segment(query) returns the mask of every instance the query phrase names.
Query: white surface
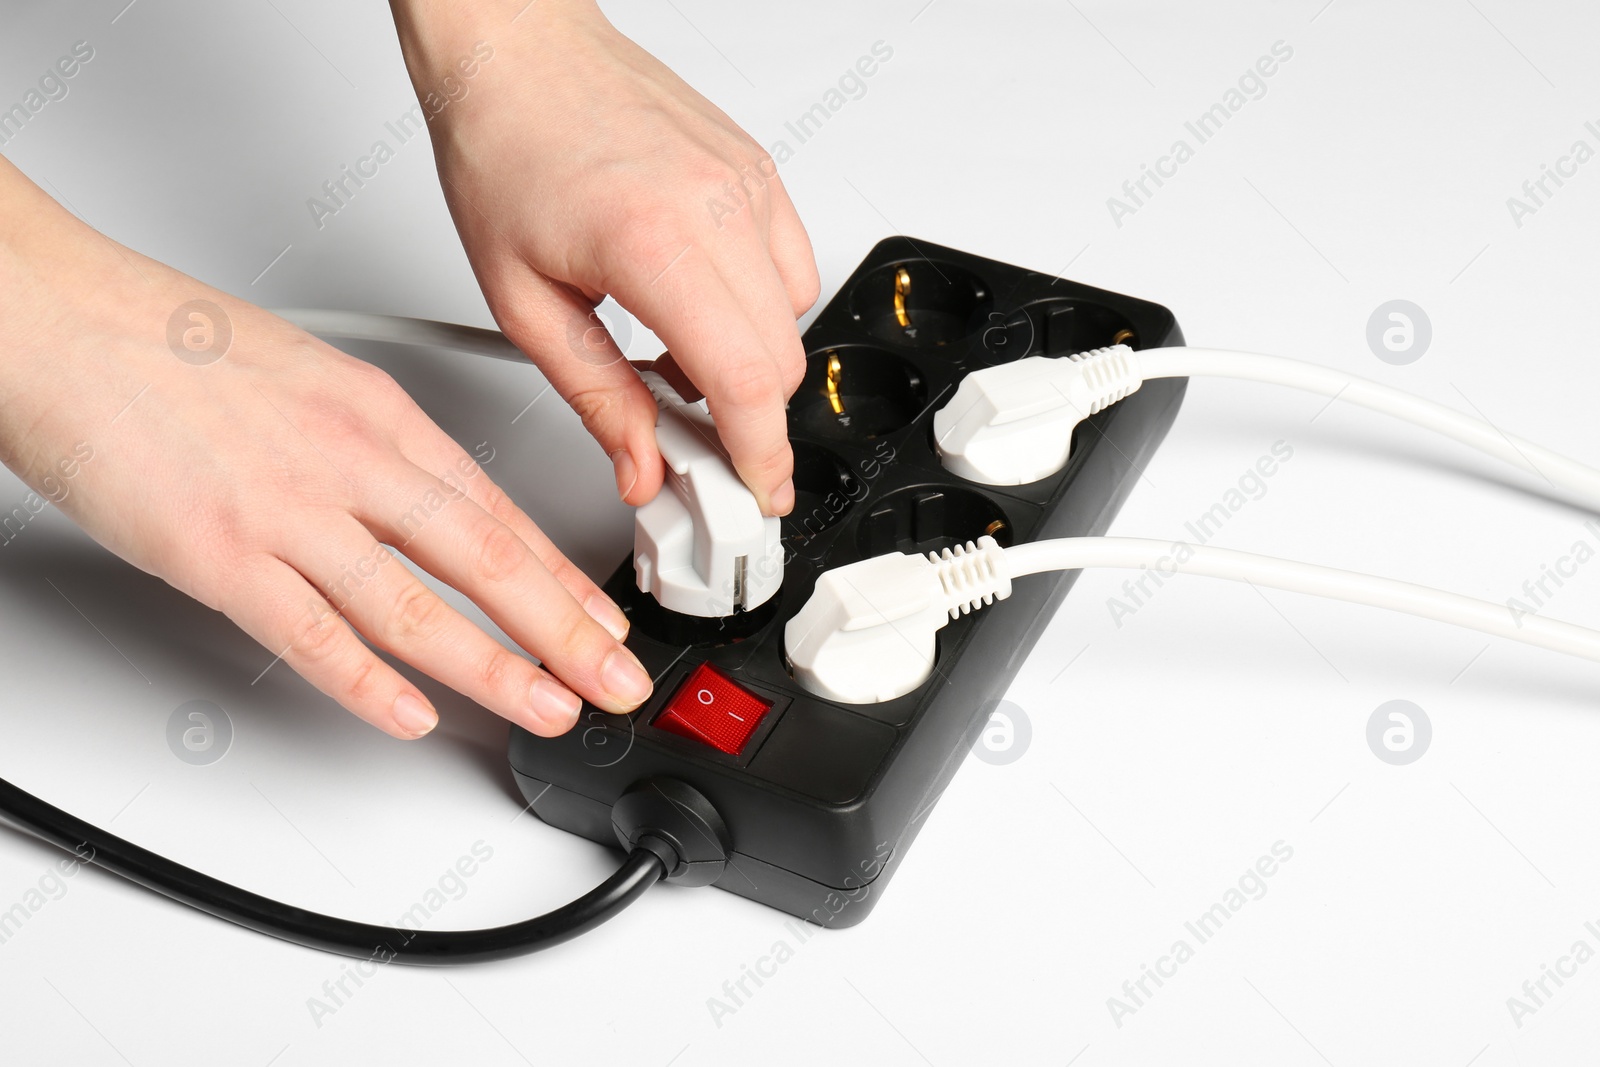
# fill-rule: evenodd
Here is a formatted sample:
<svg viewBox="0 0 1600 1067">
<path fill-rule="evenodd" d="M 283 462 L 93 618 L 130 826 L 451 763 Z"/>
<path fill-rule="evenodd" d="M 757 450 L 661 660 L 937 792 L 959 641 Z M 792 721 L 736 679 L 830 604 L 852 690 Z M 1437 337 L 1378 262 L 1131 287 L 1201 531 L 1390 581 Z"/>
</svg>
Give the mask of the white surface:
<svg viewBox="0 0 1600 1067">
<path fill-rule="evenodd" d="M 1505 1003 L 1600 921 L 1595 667 L 1416 620 L 1205 581 L 1173 582 L 1117 626 L 1107 606 L 1128 575 L 1088 573 L 1067 601 L 1010 695 L 1032 720 L 1032 747 L 1007 766 L 968 761 L 868 923 L 798 943 L 777 913 L 720 892 L 660 890 L 609 927 L 549 954 L 470 971 L 383 971 L 318 1028 L 306 1003 L 347 965 L 193 916 L 109 877 L 83 873 L 0 948 L 7 1062 L 130 1063 L 925 1063 L 1578 1064 L 1600 1039 L 1600 962 L 1589 961 L 1518 1029 Z M 779 7 L 677 0 L 607 4 L 617 21 L 769 145 L 879 39 L 894 56 L 783 168 L 832 291 L 872 242 L 896 230 L 1160 301 L 1175 309 L 1191 342 L 1298 355 L 1419 392 L 1581 458 L 1596 460 L 1594 328 L 1600 164 L 1589 163 L 1518 229 L 1505 202 L 1600 119 L 1593 5 L 1479 0 L 1110 3 L 832 2 Z M 269 657 L 208 614 L 100 552 L 51 511 L 0 551 L 6 693 L 0 774 L 136 841 L 267 893 L 369 920 L 396 918 L 481 838 L 495 856 L 435 918 L 439 927 L 508 920 L 570 897 L 602 874 L 614 857 L 513 814 L 498 723 L 455 702 L 436 738 L 401 745 L 330 708 L 280 668 L 250 685 Z M 329 175 L 361 154 L 412 101 L 382 4 L 137 1 L 9 5 L 0 37 L 0 101 L 10 103 L 79 38 L 97 57 L 4 151 L 112 235 L 223 287 L 269 304 L 328 304 L 489 324 L 418 140 L 318 232 L 303 205 Z M 1170 538 L 1218 502 L 1239 500 L 1215 543 L 1389 574 L 1501 601 L 1597 532 L 1522 476 L 1386 419 L 1261 385 L 1195 382 L 1178 425 L 1112 532 Z M 584 563 L 603 570 L 627 552 L 628 516 L 611 498 L 610 467 L 552 395 L 512 422 L 543 385 L 534 371 L 489 361 L 385 359 L 451 432 L 497 450 L 487 467 Z M 1251 900 L 1119 1029 L 1106 1005 L 1280 839 L 1294 852 Z M 1105 204 L 1282 39 L 1294 56 L 1119 229 Z M 237 736 L 223 761 L 200 769 L 173 758 L 163 736 L 172 709 L 197 697 L 226 706 Z M 1367 317 L 1396 297 L 1427 308 L 1433 348 L 1415 365 L 1390 367 L 1367 351 Z M 1427 709 L 1433 747 L 1408 767 L 1379 762 L 1364 738 L 1374 709 L 1401 696 Z M 783 938 L 796 950 L 745 1006 L 716 1026 L 706 1002 Z M 0 907 L 21 899 L 57 858 L 42 845 L 0 839 Z M 1600 564 L 1589 562 L 1550 601 L 1551 614 L 1581 622 L 1600 614 Z M 1269 478 L 1247 476 L 1280 439 L 1294 450 Z"/>
</svg>

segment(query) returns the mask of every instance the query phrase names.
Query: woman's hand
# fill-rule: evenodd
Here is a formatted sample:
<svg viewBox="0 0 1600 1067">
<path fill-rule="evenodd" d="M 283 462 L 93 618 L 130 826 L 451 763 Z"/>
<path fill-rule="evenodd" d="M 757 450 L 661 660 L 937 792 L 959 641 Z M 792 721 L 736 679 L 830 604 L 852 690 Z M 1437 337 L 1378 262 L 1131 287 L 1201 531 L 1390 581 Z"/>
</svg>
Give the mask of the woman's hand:
<svg viewBox="0 0 1600 1067">
<path fill-rule="evenodd" d="M 226 615 L 286 664 L 344 707 L 398 738 L 419 737 L 437 725 L 437 714 L 424 695 L 359 640 L 360 635 L 489 709 L 540 735 L 560 734 L 575 722 L 581 696 L 610 711 L 630 711 L 650 694 L 651 679 L 619 641 L 627 629 L 622 613 L 383 371 L 323 344 L 284 321 L 115 244 L 81 224 L 0 159 L 0 281 L 8 296 L 0 326 L 0 459 L 46 496 L 69 462 L 74 474 L 61 508 L 116 554 Z M 472 599 L 546 669 L 500 644 L 450 607 L 396 558 L 389 545 Z M 212 305 L 176 313 L 197 299 Z"/>
<path fill-rule="evenodd" d="M 654 441 L 655 403 L 591 310 L 608 293 L 664 340 L 680 366 L 706 396 L 731 459 L 767 514 L 786 514 L 795 501 L 784 404 L 803 377 L 804 357 L 795 321 L 818 297 L 818 275 L 807 236 L 766 152 L 717 108 L 609 24 L 591 0 L 392 0 L 405 57 L 431 132 L 445 195 L 488 303 L 505 333 L 535 361 L 614 461 L 619 493 L 628 504 L 645 503 L 662 485 L 662 464 Z"/>
</svg>

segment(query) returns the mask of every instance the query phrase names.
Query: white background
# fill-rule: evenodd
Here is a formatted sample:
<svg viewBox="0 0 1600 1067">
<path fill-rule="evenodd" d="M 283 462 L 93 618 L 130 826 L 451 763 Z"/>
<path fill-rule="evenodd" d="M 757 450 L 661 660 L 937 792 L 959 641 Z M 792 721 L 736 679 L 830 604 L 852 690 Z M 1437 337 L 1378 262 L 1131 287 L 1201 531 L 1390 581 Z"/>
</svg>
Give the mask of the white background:
<svg viewBox="0 0 1600 1067">
<path fill-rule="evenodd" d="M 0 948 L 0 1038 L 7 1062 L 154 1063 L 927 1063 L 1557 1064 L 1586 1062 L 1600 1036 L 1600 961 L 1586 964 L 1518 1027 L 1505 1003 L 1600 921 L 1600 735 L 1595 667 L 1419 621 L 1198 579 L 1174 582 L 1119 628 L 1106 608 L 1126 575 L 1091 572 L 1079 583 L 1009 695 L 1032 721 L 1031 748 L 1005 767 L 969 759 L 867 923 L 798 943 L 779 913 L 717 891 L 660 889 L 601 931 L 539 956 L 470 970 L 383 970 L 318 1025 L 308 1005 L 348 964 L 200 918 L 99 872 L 83 873 Z M 826 298 L 875 241 L 897 231 L 1155 300 L 1174 308 L 1191 342 L 1295 354 L 1417 392 L 1591 461 L 1599 460 L 1594 350 L 1600 162 L 1592 162 L 1519 228 L 1505 202 L 1600 119 L 1593 5 L 1501 0 L 991 3 L 956 0 L 777 4 L 608 2 L 615 21 L 769 145 L 880 39 L 894 55 L 783 169 L 817 250 Z M 616 856 L 517 814 L 498 720 L 435 691 L 447 717 L 425 743 L 398 744 L 344 715 L 279 666 L 251 685 L 271 658 L 221 620 L 96 548 L 52 510 L 0 550 L 1 775 L 139 843 L 261 892 L 341 915 L 392 922 L 480 839 L 494 855 L 434 920 L 439 928 L 507 922 L 568 899 L 604 875 Z M 305 201 L 413 104 L 385 7 L 297 0 L 10 3 L 0 31 L 0 105 L 10 106 L 78 39 L 96 56 L 4 151 L 106 233 L 223 288 L 268 305 L 328 305 L 490 324 L 443 205 L 426 142 L 413 141 L 319 231 Z M 1175 538 L 1280 439 L 1295 454 L 1213 543 L 1394 575 L 1503 602 L 1593 531 L 1533 480 L 1369 414 L 1271 388 L 1201 380 L 1113 532 Z M 462 443 L 495 449 L 487 469 L 597 575 L 624 556 L 629 528 L 604 459 L 552 393 L 511 422 L 544 385 L 532 367 L 375 352 Z M 1105 203 L 1280 40 L 1294 49 L 1267 87 L 1120 228 Z M 1114 1022 L 1107 1004 L 1280 839 L 1294 857 L 1137 1012 Z M 236 735 L 220 763 L 195 768 L 167 750 L 168 716 L 194 698 L 224 706 Z M 1368 315 L 1396 297 L 1426 309 L 1435 340 L 1420 362 L 1390 367 L 1367 349 Z M 1379 704 L 1402 697 L 1426 709 L 1434 740 L 1420 761 L 1391 767 L 1367 748 L 1366 723 Z M 57 860 L 47 846 L 0 837 L 0 911 L 25 897 Z M 796 953 L 720 1027 L 706 1004 L 782 938 Z M 1556 618 L 1600 620 L 1600 561 L 1566 584 L 1548 608 Z M 0 511 L 26 493 L 0 476 Z"/>
</svg>

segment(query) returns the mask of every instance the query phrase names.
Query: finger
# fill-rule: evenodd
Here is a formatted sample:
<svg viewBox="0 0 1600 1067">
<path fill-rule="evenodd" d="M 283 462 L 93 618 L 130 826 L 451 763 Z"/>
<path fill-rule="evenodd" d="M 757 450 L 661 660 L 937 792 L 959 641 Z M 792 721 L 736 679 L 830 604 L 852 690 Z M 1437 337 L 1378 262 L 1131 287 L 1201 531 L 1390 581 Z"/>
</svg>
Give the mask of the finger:
<svg viewBox="0 0 1600 1067">
<path fill-rule="evenodd" d="M 785 401 L 798 387 L 805 374 L 805 356 L 796 322 L 787 292 L 772 260 L 760 242 L 751 241 L 744 254 L 719 261 L 717 270 L 760 334 L 777 367 Z"/>
<path fill-rule="evenodd" d="M 811 242 L 797 211 L 780 180 L 775 178 L 766 186 L 772 199 L 770 233 L 768 243 L 769 252 L 789 298 L 795 319 L 813 308 L 820 295 L 820 279 Z"/>
<path fill-rule="evenodd" d="M 290 565 L 278 559 L 262 557 L 231 584 L 232 599 L 223 605 L 224 613 L 290 668 L 354 715 L 400 739 L 423 737 L 438 724 L 437 711 L 420 691 L 366 646 L 312 584 Z"/>
<path fill-rule="evenodd" d="M 788 241 L 784 254 L 794 256 L 789 222 L 799 223 L 770 161 L 772 178 L 767 179 L 765 170 L 758 172 L 762 182 L 746 194 L 750 201 L 746 210 L 718 223 L 719 233 L 712 262 L 777 363 L 785 398 L 791 395 L 804 377 L 805 363 L 796 322 L 795 302 L 779 269 L 770 243 L 774 233 L 774 211 L 782 204 L 787 212 L 783 234 Z M 805 255 L 809 257 L 809 243 L 800 229 Z"/>
<path fill-rule="evenodd" d="M 676 253 L 657 254 L 618 267 L 613 295 L 666 343 L 678 363 L 705 392 L 721 438 L 737 470 L 765 514 L 783 515 L 793 508 L 793 457 L 788 443 L 783 384 L 776 361 L 738 301 L 704 253 L 691 244 Z"/>
<path fill-rule="evenodd" d="M 296 568 L 324 590 L 349 623 L 381 649 L 409 663 L 491 711 L 540 736 L 558 736 L 575 723 L 581 703 L 579 697 L 520 654 L 507 649 L 446 603 L 354 518 L 344 517 L 304 541 L 309 550 L 295 561 Z"/>
<path fill-rule="evenodd" d="M 531 269 L 520 265 L 513 279 L 496 283 L 491 299 L 497 321 L 514 344 L 531 357 L 560 396 L 570 405 L 613 462 L 619 498 L 635 507 L 651 499 L 661 487 L 663 471 L 654 435 L 657 404 L 592 307 L 598 301 L 565 286 L 554 284 Z"/>
<path fill-rule="evenodd" d="M 460 490 L 407 463 L 403 469 L 380 472 L 370 482 L 371 497 L 362 501 L 356 517 L 384 542 L 395 545 L 427 571 L 467 595 L 519 645 L 539 658 L 546 670 L 597 707 L 614 712 L 629 712 L 650 696 L 652 681 L 634 656 L 585 611 L 515 532 L 471 501 Z"/>
<path fill-rule="evenodd" d="M 568 559 L 530 518 L 486 473 L 475 458 L 430 422 L 397 442 L 403 454 L 416 465 L 448 484 L 464 489 L 468 499 L 513 530 L 579 604 L 617 640 L 624 639 L 629 627 L 628 620 L 616 603 L 585 573 Z"/>
</svg>

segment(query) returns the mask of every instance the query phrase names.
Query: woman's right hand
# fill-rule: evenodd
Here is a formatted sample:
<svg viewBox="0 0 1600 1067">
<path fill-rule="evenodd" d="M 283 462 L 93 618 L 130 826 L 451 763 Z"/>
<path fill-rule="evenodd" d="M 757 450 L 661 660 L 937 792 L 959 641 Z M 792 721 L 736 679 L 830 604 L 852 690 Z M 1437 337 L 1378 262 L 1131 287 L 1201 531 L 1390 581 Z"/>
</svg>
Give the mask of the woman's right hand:
<svg viewBox="0 0 1600 1067">
<path fill-rule="evenodd" d="M 611 712 L 631 711 L 651 693 L 651 679 L 621 642 L 628 624 L 618 607 L 555 547 L 462 448 L 441 431 L 388 375 L 311 337 L 290 324 L 118 245 L 82 224 L 0 159 L 0 281 L 8 296 L 0 343 L 0 460 L 115 553 L 233 620 L 275 656 L 349 711 L 399 738 L 417 738 L 436 726 L 438 714 L 424 695 L 362 642 L 356 633 L 514 723 L 546 737 L 567 731 L 576 720 L 581 697 Z M 448 605 L 394 556 L 392 544 L 423 569 L 465 593 L 544 668 L 502 645 Z M 169 343 L 169 320 L 191 300 L 213 305 L 179 317 L 179 336 Z M 70 492 L 58 493 L 70 469 Z"/>
</svg>

